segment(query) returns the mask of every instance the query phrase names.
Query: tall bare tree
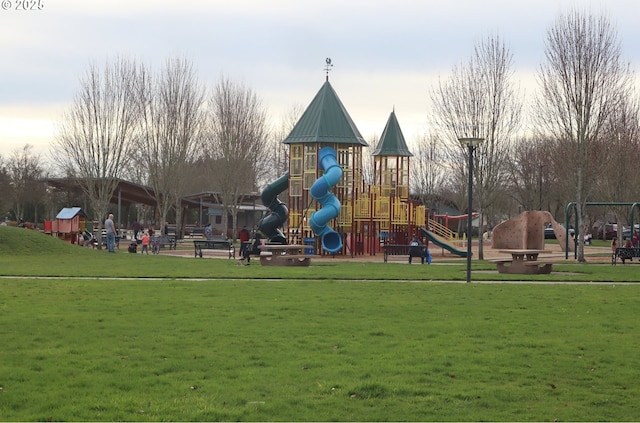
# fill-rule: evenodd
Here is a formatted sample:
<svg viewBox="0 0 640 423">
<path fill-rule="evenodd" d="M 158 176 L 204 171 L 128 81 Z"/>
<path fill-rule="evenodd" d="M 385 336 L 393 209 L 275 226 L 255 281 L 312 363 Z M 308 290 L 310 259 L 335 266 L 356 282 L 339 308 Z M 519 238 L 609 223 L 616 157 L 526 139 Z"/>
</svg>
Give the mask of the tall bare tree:
<svg viewBox="0 0 640 423">
<path fill-rule="evenodd" d="M 508 181 L 506 177 L 504 164 L 508 159 L 513 138 L 519 130 L 522 100 L 512 80 L 512 53 L 498 36 L 491 36 L 477 44 L 469 61 L 454 68 L 448 80 L 440 82 L 431 94 L 433 106 L 433 122 L 440 139 L 446 147 L 447 161 L 451 167 L 449 175 L 455 179 L 469 180 L 464 176 L 468 171 L 468 149 L 460 144 L 457 139 L 467 137 L 476 137 L 486 139 L 477 149 L 474 158 L 474 193 L 480 212 L 480 221 L 482 226 L 485 213 L 491 215 L 491 209 L 497 197 L 504 189 Z M 483 259 L 483 244 L 480 236 L 479 251 L 479 259 Z"/>
<path fill-rule="evenodd" d="M 640 175 L 637 171 L 638 164 L 637 159 L 640 155 L 640 106 L 636 96 L 631 96 L 619 102 L 617 110 L 606 121 L 600 140 L 602 154 L 596 160 L 601 162 L 603 168 L 599 178 L 595 182 L 594 190 L 600 199 L 614 203 L 623 202 L 637 202 L 637 188 L 640 183 Z M 627 214 L 629 210 L 628 206 L 622 206 L 611 208 L 617 217 L 616 221 L 620 227 L 628 223 Z M 620 245 L 622 241 L 623 232 L 621 229 L 617 231 Z M 634 221 L 637 222 L 638 210 L 634 210 Z"/>
<path fill-rule="evenodd" d="M 562 156 L 568 158 L 571 165 L 565 167 L 570 171 L 565 182 L 573 187 L 578 217 L 578 261 L 584 262 L 584 220 L 586 204 L 592 192 L 598 172 L 598 160 L 594 160 L 594 148 L 598 147 L 598 142 L 607 119 L 618 109 L 621 101 L 627 97 L 632 85 L 631 73 L 628 65 L 622 61 L 620 44 L 617 37 L 617 32 L 606 16 L 596 16 L 576 10 L 559 17 L 546 33 L 545 62 L 541 65 L 538 75 L 541 91 L 536 103 L 538 128 L 546 135 L 556 139 Z"/>
<path fill-rule="evenodd" d="M 80 83 L 80 90 L 74 98 L 72 105 L 64 115 L 53 147 L 52 156 L 63 173 L 75 178 L 89 200 L 91 207 L 98 215 L 100 235 L 103 221 L 109 211 L 110 201 L 115 190 L 125 162 L 131 158 L 134 132 L 137 128 L 140 114 L 136 93 L 138 72 L 135 62 L 123 58 L 119 58 L 112 62 L 108 61 L 102 71 L 93 63 Z"/>
<path fill-rule="evenodd" d="M 237 233 L 237 219 L 238 207 L 244 199 L 245 194 L 256 190 L 258 181 L 262 181 L 272 165 L 267 151 L 268 141 L 268 133 L 266 123 L 266 112 L 261 101 L 253 90 L 223 76 L 213 89 L 209 108 L 211 128 L 210 132 L 209 155 L 213 169 L 212 176 L 214 183 L 220 194 L 225 216 L 232 215 L 232 236 L 234 240 Z M 223 221 L 225 232 L 229 230 L 226 217 Z"/>
<path fill-rule="evenodd" d="M 181 201 L 184 196 L 190 176 L 188 170 L 201 140 L 204 121 L 204 111 L 205 91 L 198 81 L 190 61 L 175 58 L 167 61 L 165 67 L 156 78 L 147 68 L 143 73 L 140 96 L 143 113 L 140 133 L 139 152 L 136 156 L 146 171 L 147 183 L 151 188 L 160 213 L 160 227 L 164 228 L 170 208 L 174 208 L 176 215 L 177 232 L 181 234 Z"/>
</svg>

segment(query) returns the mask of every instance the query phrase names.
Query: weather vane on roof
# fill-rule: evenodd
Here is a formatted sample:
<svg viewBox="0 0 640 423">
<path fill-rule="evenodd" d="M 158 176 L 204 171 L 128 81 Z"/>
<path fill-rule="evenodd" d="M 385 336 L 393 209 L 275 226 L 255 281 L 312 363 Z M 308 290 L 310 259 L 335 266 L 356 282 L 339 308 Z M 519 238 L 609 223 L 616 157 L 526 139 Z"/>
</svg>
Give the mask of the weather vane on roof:
<svg viewBox="0 0 640 423">
<path fill-rule="evenodd" d="M 325 61 L 325 67 L 324 69 L 326 73 L 326 79 L 328 82 L 328 78 L 329 72 L 333 66 L 331 59 L 332 58 L 326 58 Z"/>
</svg>

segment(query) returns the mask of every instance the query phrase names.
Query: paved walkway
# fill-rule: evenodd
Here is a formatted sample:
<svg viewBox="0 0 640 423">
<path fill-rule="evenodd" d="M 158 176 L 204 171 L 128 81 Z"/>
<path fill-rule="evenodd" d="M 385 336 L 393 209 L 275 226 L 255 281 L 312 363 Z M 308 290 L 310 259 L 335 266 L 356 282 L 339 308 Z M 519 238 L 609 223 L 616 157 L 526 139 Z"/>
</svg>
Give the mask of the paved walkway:
<svg viewBox="0 0 640 423">
<path fill-rule="evenodd" d="M 611 260 L 611 249 L 608 247 L 601 247 L 585 246 L 585 255 L 588 262 L 593 263 L 605 263 L 610 264 Z M 337 256 L 335 257 L 327 256 L 312 259 L 315 261 L 330 261 L 334 260 L 356 262 L 383 262 L 383 253 L 381 252 L 375 256 L 369 255 L 364 255 L 352 257 L 348 256 Z M 441 248 L 432 245 L 430 249 L 433 257 L 434 263 L 466 261 L 466 258 L 455 255 Z M 570 252 L 566 261 L 565 254 L 558 244 L 547 244 L 544 250 L 549 252 L 541 255 L 542 256 L 551 255 L 554 261 L 571 263 L 575 261 L 573 252 Z M 173 250 L 162 249 L 160 255 L 168 255 L 194 258 L 194 253 L 193 249 L 188 249 L 189 244 L 185 244 L 183 249 Z M 499 258 L 507 258 L 505 254 L 491 248 L 490 243 L 483 244 L 483 254 L 484 260 L 489 260 Z M 203 253 L 203 258 L 221 258 L 228 259 L 227 251 L 205 250 Z M 474 261 L 478 256 L 478 245 L 475 241 L 472 247 L 472 256 Z M 396 262 L 406 261 L 406 258 L 401 256 L 392 256 L 389 261 Z"/>
</svg>

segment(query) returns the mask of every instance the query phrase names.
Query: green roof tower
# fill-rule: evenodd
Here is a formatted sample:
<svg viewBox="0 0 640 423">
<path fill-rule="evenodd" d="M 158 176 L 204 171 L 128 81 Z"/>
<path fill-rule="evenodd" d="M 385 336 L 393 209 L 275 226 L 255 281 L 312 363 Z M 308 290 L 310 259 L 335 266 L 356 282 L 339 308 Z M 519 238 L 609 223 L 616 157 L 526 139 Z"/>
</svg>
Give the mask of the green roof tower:
<svg viewBox="0 0 640 423">
<path fill-rule="evenodd" d="M 381 186 L 381 195 L 398 197 L 404 200 L 409 199 L 409 158 L 413 156 L 408 148 L 394 110 L 390 114 L 382 135 L 373 154 L 374 158 L 374 184 Z"/>
</svg>

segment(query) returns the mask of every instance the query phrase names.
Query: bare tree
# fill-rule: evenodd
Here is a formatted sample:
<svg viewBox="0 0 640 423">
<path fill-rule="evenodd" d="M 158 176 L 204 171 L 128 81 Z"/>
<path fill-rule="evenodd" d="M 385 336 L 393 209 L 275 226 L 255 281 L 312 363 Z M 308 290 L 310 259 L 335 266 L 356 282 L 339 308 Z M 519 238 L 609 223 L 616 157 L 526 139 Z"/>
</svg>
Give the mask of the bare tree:
<svg viewBox="0 0 640 423">
<path fill-rule="evenodd" d="M 510 175 L 509 179 L 510 183 L 510 195 L 523 210 L 542 210 L 545 200 L 545 191 L 543 187 L 547 179 L 544 170 L 549 168 L 550 165 L 547 159 L 547 152 L 544 148 L 545 144 L 545 140 L 528 137 L 518 140 L 514 146 L 512 152 L 512 160 L 504 164 L 509 170 Z"/>
<path fill-rule="evenodd" d="M 113 62 L 107 62 L 102 72 L 95 64 L 90 66 L 85 76 L 81 81 L 81 87 L 70 108 L 64 115 L 53 148 L 52 156 L 60 170 L 65 174 L 75 177 L 88 199 L 92 208 L 98 215 L 100 235 L 102 228 L 102 220 L 106 216 L 124 164 L 132 155 L 132 141 L 140 116 L 136 93 L 138 73 L 134 62 L 124 59 L 118 59 Z"/>
<path fill-rule="evenodd" d="M 493 204 L 508 183 L 504 165 L 509 157 L 512 140 L 520 127 L 521 99 L 512 81 L 512 55 L 510 51 L 498 36 L 492 36 L 475 46 L 473 54 L 469 62 L 454 68 L 451 77 L 446 81 L 441 81 L 436 89 L 432 91 L 431 97 L 434 108 L 433 116 L 435 128 L 447 148 L 446 153 L 450 176 L 464 180 L 469 178 L 462 177 L 468 172 L 468 149 L 460 145 L 457 140 L 464 137 L 476 137 L 485 139 L 474 156 L 474 191 L 480 213 L 480 229 L 486 213 L 491 216 Z M 479 251 L 479 259 L 483 259 L 483 244 L 480 236 Z"/>
<path fill-rule="evenodd" d="M 146 171 L 147 185 L 151 187 L 160 213 L 160 228 L 164 227 L 168 213 L 173 206 L 176 214 L 177 233 L 181 233 L 181 200 L 185 194 L 190 175 L 188 171 L 190 165 L 194 160 L 195 152 L 201 139 L 204 120 L 204 90 L 198 82 L 190 62 L 184 59 L 170 59 L 166 64 L 160 75 L 155 78 L 148 69 L 144 71 L 141 85 L 140 98 L 143 112 L 139 145 L 140 149 L 138 157 Z"/>
<path fill-rule="evenodd" d="M 620 101 L 626 98 L 632 85 L 631 73 L 628 66 L 621 60 L 621 50 L 616 31 L 606 16 L 597 17 L 584 12 L 574 11 L 566 15 L 561 15 L 547 32 L 545 51 L 546 60 L 541 66 L 538 74 L 541 91 L 536 103 L 538 126 L 543 133 L 556 139 L 564 157 L 569 159 L 570 166 L 565 166 L 571 171 L 567 176 L 566 183 L 573 187 L 578 217 L 578 261 L 584 262 L 584 220 L 586 203 L 592 192 L 598 171 L 598 163 L 593 154 L 608 118 L 619 108 Z"/>
<path fill-rule="evenodd" d="M 37 223 L 38 218 L 37 213 L 37 205 L 44 194 L 43 184 L 39 180 L 43 175 L 43 167 L 40 155 L 33 153 L 33 145 L 27 144 L 21 149 L 16 149 L 12 152 L 6 165 L 6 168 L 9 179 L 9 197 L 11 198 L 12 208 L 16 219 L 23 218 L 25 211 L 25 207 L 27 203 L 33 203 L 35 211 L 33 220 Z"/>
<path fill-rule="evenodd" d="M 438 210 L 438 200 L 442 191 L 445 179 L 442 150 L 437 137 L 424 135 L 418 142 L 416 146 L 416 152 L 412 160 L 411 172 L 412 190 L 420 200 L 422 204 L 428 205 L 432 210 Z"/>
<path fill-rule="evenodd" d="M 5 161 L 2 155 L 0 153 L 0 221 L 4 221 L 10 209 L 11 205 L 10 197 L 11 193 L 10 178 L 6 165 Z"/>
<path fill-rule="evenodd" d="M 374 184 L 375 155 L 373 155 L 380 140 L 380 135 L 375 133 L 369 137 L 367 141 L 368 146 L 362 146 L 362 179 L 365 185 L 370 184 L 368 185 Z"/>
<path fill-rule="evenodd" d="M 258 185 L 261 186 L 275 180 L 288 171 L 289 161 L 289 146 L 281 143 L 290 133 L 304 111 L 302 104 L 294 104 L 284 117 L 277 128 L 271 131 L 270 144 L 268 148 L 271 163 L 267 167 L 268 173 L 265 177 L 265 181 L 258 181 Z"/>
<path fill-rule="evenodd" d="M 245 193 L 256 191 L 258 181 L 262 181 L 272 165 L 267 151 L 268 141 L 268 133 L 266 125 L 266 112 L 256 94 L 249 88 L 223 77 L 214 88 L 209 109 L 211 126 L 209 148 L 209 156 L 213 167 L 212 178 L 220 193 L 225 216 L 232 215 L 232 235 L 234 239 L 237 232 L 237 218 L 238 206 L 242 203 Z M 225 232 L 228 232 L 227 219 L 223 219 Z"/>
<path fill-rule="evenodd" d="M 605 168 L 600 181 L 603 185 L 602 194 L 605 199 L 612 202 L 617 201 L 630 201 L 635 199 L 637 194 L 637 187 L 640 183 L 640 176 L 637 171 L 637 158 L 640 154 L 640 105 L 635 96 L 629 96 L 618 103 L 617 108 L 606 121 L 601 138 L 605 151 L 602 158 L 606 158 Z"/>
<path fill-rule="evenodd" d="M 640 183 L 640 176 L 637 171 L 637 158 L 640 154 L 640 105 L 635 96 L 630 96 L 621 100 L 617 109 L 610 115 L 605 124 L 599 142 L 602 153 L 599 157 L 591 157 L 601 162 L 602 170 L 599 177 L 595 182 L 594 190 L 599 198 L 613 203 L 622 202 L 637 202 L 637 187 Z M 619 245 L 622 245 L 623 232 L 621 228 L 622 224 L 628 223 L 628 206 L 612 207 L 612 211 L 617 215 Z M 635 210 L 634 221 L 639 210 Z"/>
</svg>

